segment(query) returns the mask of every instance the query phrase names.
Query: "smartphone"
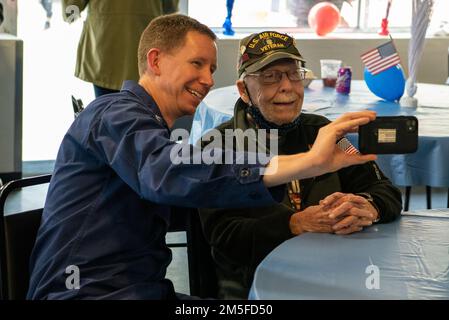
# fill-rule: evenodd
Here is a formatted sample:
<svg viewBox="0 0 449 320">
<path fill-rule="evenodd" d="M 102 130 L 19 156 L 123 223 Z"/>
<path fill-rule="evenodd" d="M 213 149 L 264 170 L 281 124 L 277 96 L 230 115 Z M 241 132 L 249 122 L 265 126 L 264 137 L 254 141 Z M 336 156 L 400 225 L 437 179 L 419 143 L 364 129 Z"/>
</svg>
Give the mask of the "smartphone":
<svg viewBox="0 0 449 320">
<path fill-rule="evenodd" d="M 403 154 L 416 152 L 418 145 L 418 119 L 413 116 L 387 116 L 385 117 L 379 117 L 365 125 L 359 127 L 359 151 L 363 154 Z"/>
</svg>

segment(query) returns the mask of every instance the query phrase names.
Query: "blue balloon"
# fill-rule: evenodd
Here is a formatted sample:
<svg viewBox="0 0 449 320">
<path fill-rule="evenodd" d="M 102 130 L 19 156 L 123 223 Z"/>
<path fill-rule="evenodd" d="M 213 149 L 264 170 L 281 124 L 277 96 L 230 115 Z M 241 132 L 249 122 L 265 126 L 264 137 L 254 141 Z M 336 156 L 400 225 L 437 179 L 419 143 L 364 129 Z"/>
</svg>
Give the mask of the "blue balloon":
<svg viewBox="0 0 449 320">
<path fill-rule="evenodd" d="M 404 93 L 405 85 L 405 78 L 400 64 L 399 64 L 376 75 L 372 75 L 365 67 L 364 74 L 364 78 L 367 85 L 371 92 L 377 96 L 383 99 L 390 101 L 397 101 L 401 98 Z"/>
</svg>

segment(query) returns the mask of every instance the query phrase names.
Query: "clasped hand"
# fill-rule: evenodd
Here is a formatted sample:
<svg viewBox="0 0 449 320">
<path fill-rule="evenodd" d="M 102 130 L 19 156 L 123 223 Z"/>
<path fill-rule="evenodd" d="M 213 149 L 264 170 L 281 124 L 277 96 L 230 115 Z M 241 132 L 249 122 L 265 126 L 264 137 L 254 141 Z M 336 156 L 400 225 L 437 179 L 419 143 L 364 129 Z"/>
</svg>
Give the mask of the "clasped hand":
<svg viewBox="0 0 449 320">
<path fill-rule="evenodd" d="M 306 232 L 314 232 L 344 234 L 350 234 L 361 230 L 365 227 L 370 226 L 377 218 L 379 213 L 367 199 L 357 195 L 337 192 L 328 196 L 324 199 L 320 201 L 319 205 L 311 206 L 302 211 L 293 214 L 290 220 L 290 228 L 293 234 L 297 235 Z"/>
</svg>

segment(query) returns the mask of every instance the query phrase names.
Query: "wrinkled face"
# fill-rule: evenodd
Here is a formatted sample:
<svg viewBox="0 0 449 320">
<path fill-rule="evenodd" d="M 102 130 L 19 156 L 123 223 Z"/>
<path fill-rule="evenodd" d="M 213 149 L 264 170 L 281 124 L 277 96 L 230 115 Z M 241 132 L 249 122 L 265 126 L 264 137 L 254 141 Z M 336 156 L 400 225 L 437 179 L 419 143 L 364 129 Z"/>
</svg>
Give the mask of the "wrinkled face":
<svg viewBox="0 0 449 320">
<path fill-rule="evenodd" d="M 249 92 L 249 95 L 253 104 L 258 107 L 265 119 L 278 125 L 287 124 L 291 122 L 300 115 L 303 102 L 304 93 L 304 89 L 302 81 L 291 81 L 287 76 L 287 72 L 293 73 L 298 67 L 296 61 L 289 59 L 283 59 L 269 65 L 261 71 L 264 72 L 271 70 L 278 70 L 284 73 L 280 82 L 271 84 L 264 84 L 260 76 L 253 76 L 249 75 L 245 77 L 244 81 Z M 242 95 L 242 99 L 247 102 L 244 95 Z M 240 90 L 241 85 L 238 84 Z"/>
<path fill-rule="evenodd" d="M 164 102 L 176 116 L 180 116 L 194 113 L 196 108 L 201 101 L 207 94 L 214 83 L 212 75 L 216 69 L 217 59 L 217 51 L 215 42 L 208 36 L 195 31 L 189 31 L 186 36 L 185 43 L 182 47 L 174 49 L 173 52 L 162 54 L 160 58 L 161 75 L 160 76 L 161 86 L 160 88 L 164 97 Z"/>
</svg>

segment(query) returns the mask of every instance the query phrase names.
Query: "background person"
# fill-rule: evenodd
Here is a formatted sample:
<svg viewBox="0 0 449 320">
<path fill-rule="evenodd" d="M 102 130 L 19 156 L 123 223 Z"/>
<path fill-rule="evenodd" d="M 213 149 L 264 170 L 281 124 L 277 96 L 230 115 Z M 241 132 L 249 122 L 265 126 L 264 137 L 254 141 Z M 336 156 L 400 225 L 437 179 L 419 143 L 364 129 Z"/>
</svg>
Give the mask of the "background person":
<svg viewBox="0 0 449 320">
<path fill-rule="evenodd" d="M 88 13 L 79 42 L 75 76 L 93 84 L 96 97 L 106 94 L 119 91 L 124 80 L 132 80 L 137 81 L 139 77 L 136 55 L 140 35 L 152 19 L 161 15 L 176 12 L 178 8 L 178 0 L 106 0 L 62 0 L 62 6 L 63 14 L 66 21 L 73 22 L 73 13 L 70 6 L 75 6 L 79 14 L 88 7 Z"/>
<path fill-rule="evenodd" d="M 50 24 L 53 12 L 52 11 L 52 0 L 40 0 L 40 4 L 41 4 L 46 13 L 46 21 L 44 27 L 46 29 L 50 28 Z"/>
<path fill-rule="evenodd" d="M 1 25 L 4 19 L 3 12 L 3 5 L 0 1 L 0 25 Z"/>
</svg>

